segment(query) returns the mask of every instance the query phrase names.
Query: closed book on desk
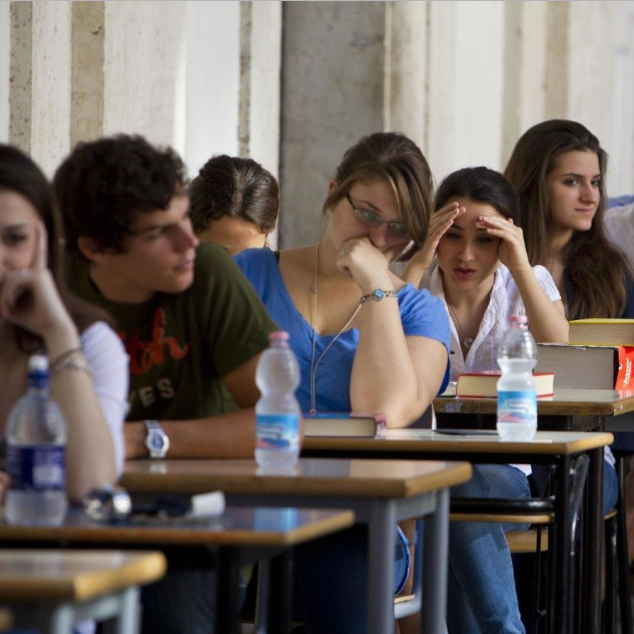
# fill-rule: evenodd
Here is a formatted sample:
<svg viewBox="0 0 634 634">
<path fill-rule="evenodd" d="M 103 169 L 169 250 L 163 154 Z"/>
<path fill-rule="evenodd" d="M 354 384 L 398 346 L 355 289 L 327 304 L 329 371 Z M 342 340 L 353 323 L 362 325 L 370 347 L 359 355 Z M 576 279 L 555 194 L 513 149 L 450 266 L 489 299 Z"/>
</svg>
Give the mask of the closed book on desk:
<svg viewBox="0 0 634 634">
<path fill-rule="evenodd" d="M 456 388 L 456 396 L 460 398 L 497 398 L 497 383 L 501 375 L 501 371 L 481 371 L 483 372 L 465 373 L 458 375 Z M 551 372 L 534 372 L 533 375 L 537 384 L 537 396 L 541 397 L 554 396 L 554 374 Z"/>
<path fill-rule="evenodd" d="M 583 345 L 634 346 L 634 319 L 584 319 L 569 322 L 569 344 Z"/>
<path fill-rule="evenodd" d="M 634 347 L 551 344 L 538 344 L 538 362 L 535 370 L 555 373 L 555 389 L 595 389 L 616 390 L 631 389 L 634 385 L 632 374 L 632 364 L 634 360 Z"/>
<path fill-rule="evenodd" d="M 304 414 L 304 426 L 305 436 L 310 437 L 375 437 L 387 428 L 385 419 L 382 415 L 335 413 L 318 413 L 316 414 Z"/>
</svg>

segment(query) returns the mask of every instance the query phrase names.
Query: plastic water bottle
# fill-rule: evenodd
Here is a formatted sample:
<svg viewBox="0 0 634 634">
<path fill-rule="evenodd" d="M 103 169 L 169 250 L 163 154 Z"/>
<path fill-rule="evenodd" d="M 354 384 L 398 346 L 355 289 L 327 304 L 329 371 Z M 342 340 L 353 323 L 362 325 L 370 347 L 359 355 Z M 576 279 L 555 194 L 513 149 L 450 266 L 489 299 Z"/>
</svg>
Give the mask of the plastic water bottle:
<svg viewBox="0 0 634 634">
<path fill-rule="evenodd" d="M 29 357 L 27 381 L 28 385 L 27 393 L 17 401 L 9 414 L 6 433 L 7 451 L 7 466 L 11 481 L 6 497 L 4 514 L 6 521 L 12 524 L 43 525 L 60 525 L 63 521 L 68 507 L 65 489 L 65 453 L 67 428 L 64 418 L 57 404 L 49 395 L 48 359 L 40 354 Z"/>
<path fill-rule="evenodd" d="M 256 428 L 257 438 L 255 454 L 256 463 L 264 469 L 290 469 L 296 465 L 299 454 L 299 440 L 300 408 L 294 393 L 300 383 L 300 374 L 297 360 L 288 343 L 289 337 L 288 332 L 279 331 L 269 334 L 269 347 L 262 355 L 258 364 L 256 374 L 256 383 L 262 394 L 256 405 Z"/>
<path fill-rule="evenodd" d="M 497 430 L 502 440 L 531 440 L 535 435 L 537 428 L 537 395 L 536 384 L 532 372 L 537 362 L 537 347 L 533 337 L 528 328 L 526 315 L 512 315 L 510 319 L 510 326 L 499 348 L 497 361 L 502 373 L 497 385 Z"/>
</svg>

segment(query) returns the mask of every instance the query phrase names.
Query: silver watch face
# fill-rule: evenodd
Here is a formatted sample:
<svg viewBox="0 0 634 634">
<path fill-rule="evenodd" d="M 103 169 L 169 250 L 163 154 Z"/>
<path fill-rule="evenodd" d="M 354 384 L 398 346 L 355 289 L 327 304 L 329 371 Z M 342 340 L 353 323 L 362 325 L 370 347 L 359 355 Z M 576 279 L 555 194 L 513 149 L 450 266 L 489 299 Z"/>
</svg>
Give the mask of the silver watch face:
<svg viewBox="0 0 634 634">
<path fill-rule="evenodd" d="M 150 452 L 155 453 L 162 453 L 167 449 L 166 444 L 166 438 L 164 434 L 159 430 L 151 430 L 148 435 L 147 440 L 147 445 Z"/>
<path fill-rule="evenodd" d="M 169 439 L 156 421 L 146 421 L 147 433 L 145 441 L 145 444 L 152 458 L 164 458 L 169 448 Z"/>
</svg>

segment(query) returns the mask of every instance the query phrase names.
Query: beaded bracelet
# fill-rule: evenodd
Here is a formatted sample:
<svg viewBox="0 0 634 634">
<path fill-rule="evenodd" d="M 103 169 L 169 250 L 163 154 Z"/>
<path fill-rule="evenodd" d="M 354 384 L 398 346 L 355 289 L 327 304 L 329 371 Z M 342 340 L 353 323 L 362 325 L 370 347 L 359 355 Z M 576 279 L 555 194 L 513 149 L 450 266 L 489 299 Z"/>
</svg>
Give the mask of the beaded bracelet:
<svg viewBox="0 0 634 634">
<path fill-rule="evenodd" d="M 70 349 L 63 353 L 58 356 L 54 359 L 49 362 L 49 368 L 53 368 L 67 359 L 73 356 L 78 353 L 82 352 L 82 347 L 76 347 L 71 349 Z"/>
<path fill-rule="evenodd" d="M 367 301 L 371 299 L 378 302 L 387 297 L 397 298 L 398 297 L 397 293 L 393 290 L 375 289 L 371 294 L 365 295 L 360 298 L 360 304 L 363 304 Z"/>
<path fill-rule="evenodd" d="M 49 374 L 53 376 L 63 371 L 71 369 L 85 372 L 92 377 L 94 374 L 93 370 L 89 363 L 82 357 L 78 358 L 68 358 L 67 354 L 65 358 L 56 362 L 49 367 Z"/>
</svg>

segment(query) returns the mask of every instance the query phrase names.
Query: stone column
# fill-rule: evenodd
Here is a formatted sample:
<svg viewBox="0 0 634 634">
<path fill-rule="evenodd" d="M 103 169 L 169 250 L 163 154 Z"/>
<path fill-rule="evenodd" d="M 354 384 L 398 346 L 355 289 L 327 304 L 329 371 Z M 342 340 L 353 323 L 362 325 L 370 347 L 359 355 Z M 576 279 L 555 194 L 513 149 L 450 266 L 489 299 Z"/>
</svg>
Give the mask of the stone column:
<svg viewBox="0 0 634 634">
<path fill-rule="evenodd" d="M 105 39 L 104 104 L 104 133 L 108 135 L 120 132 L 143 134 L 152 142 L 172 145 L 182 154 L 185 143 L 182 124 L 178 121 L 179 117 L 184 120 L 184 113 L 177 107 L 182 105 L 185 67 L 185 17 L 186 3 L 176 2 L 140 2 L 110 1 L 105 4 L 106 35 Z"/>
<path fill-rule="evenodd" d="M 11 72 L 11 65 L 10 61 L 11 51 L 11 2 L 0 2 L 0 142 L 4 143 L 8 142 L 9 138 L 10 102 L 9 95 L 9 91 Z"/>
<path fill-rule="evenodd" d="M 386 20 L 385 129 L 405 133 L 420 146 L 424 154 L 427 143 L 428 121 L 429 61 L 429 2 L 388 2 L 387 7 Z"/>
<path fill-rule="evenodd" d="M 452 171 L 469 165 L 484 165 L 496 169 L 500 167 L 502 146 L 503 54 L 504 2 L 430 2 L 430 66 L 428 107 L 429 111 L 429 142 L 427 148 L 427 156 L 436 179 L 439 180 Z"/>
<path fill-rule="evenodd" d="M 102 136 L 104 127 L 104 81 L 105 3 L 101 1 L 88 2 L 78 1 L 72 3 L 72 61 L 71 70 L 72 74 L 71 111 L 71 148 L 79 141 L 93 140 Z"/>
<path fill-rule="evenodd" d="M 191 176 L 195 175 L 203 164 L 213 155 L 224 153 L 234 155 L 238 153 L 238 138 L 240 91 L 240 2 L 186 2 L 186 44 L 184 101 L 185 147 L 184 155 Z"/>
<path fill-rule="evenodd" d="M 12 2 L 10 7 L 11 17 L 11 77 L 9 95 L 10 112 L 9 131 L 9 141 L 31 154 L 46 173 L 51 174 L 70 148 L 70 105 L 71 63 L 70 59 L 71 7 L 68 2 Z"/>
<path fill-rule="evenodd" d="M 517 140 L 526 129 L 544 119 L 545 100 L 546 26 L 547 2 L 506 2 L 504 19 L 504 84 L 502 118 L 502 152 L 500 169 L 504 169 Z"/>
<path fill-rule="evenodd" d="M 281 189 L 282 193 L 281 242 L 284 247 L 310 243 L 321 238 L 320 209 L 327 195 L 328 185 L 345 150 L 365 134 L 383 129 L 385 6 L 384 2 L 285 2 L 283 18 Z"/>
</svg>

